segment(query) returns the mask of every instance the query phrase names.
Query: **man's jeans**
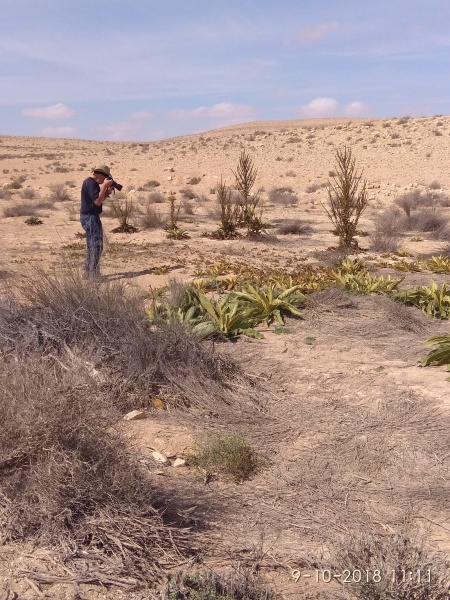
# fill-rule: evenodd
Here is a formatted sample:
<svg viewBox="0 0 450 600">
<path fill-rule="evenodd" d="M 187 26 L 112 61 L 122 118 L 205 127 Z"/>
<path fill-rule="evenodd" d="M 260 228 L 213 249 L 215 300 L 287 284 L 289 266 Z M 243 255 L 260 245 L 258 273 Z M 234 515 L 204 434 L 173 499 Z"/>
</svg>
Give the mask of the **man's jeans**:
<svg viewBox="0 0 450 600">
<path fill-rule="evenodd" d="M 81 214 L 80 219 L 82 227 L 86 233 L 87 251 L 87 255 L 85 263 L 85 269 L 87 277 L 95 277 L 100 275 L 99 265 L 100 257 L 103 250 L 103 233 L 101 220 L 99 215 L 87 215 Z"/>
</svg>

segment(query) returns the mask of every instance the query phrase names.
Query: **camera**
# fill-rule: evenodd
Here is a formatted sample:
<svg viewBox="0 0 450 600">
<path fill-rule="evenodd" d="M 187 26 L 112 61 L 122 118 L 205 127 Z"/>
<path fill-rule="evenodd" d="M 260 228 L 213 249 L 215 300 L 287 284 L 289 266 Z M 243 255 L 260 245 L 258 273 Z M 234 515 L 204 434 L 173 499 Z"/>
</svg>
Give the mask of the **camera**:
<svg viewBox="0 0 450 600">
<path fill-rule="evenodd" d="M 112 187 L 118 191 L 120 191 L 123 189 L 123 185 L 120 184 L 115 181 L 110 177 L 105 178 L 109 181 L 112 181 Z"/>
</svg>

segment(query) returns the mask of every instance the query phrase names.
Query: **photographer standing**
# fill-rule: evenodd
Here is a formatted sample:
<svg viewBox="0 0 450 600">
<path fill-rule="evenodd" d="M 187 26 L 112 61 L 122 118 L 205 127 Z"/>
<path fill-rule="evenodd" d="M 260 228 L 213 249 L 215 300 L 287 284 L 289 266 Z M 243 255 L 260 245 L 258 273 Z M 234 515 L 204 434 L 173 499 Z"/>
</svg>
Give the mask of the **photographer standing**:
<svg viewBox="0 0 450 600">
<path fill-rule="evenodd" d="M 96 278 L 100 276 L 99 263 L 103 248 L 103 231 L 100 216 L 102 209 L 102 205 L 113 189 L 114 182 L 111 176 L 109 167 L 105 165 L 94 168 L 92 175 L 83 181 L 81 192 L 81 202 L 80 219 L 82 227 L 86 233 L 87 253 L 85 264 L 85 274 L 87 278 Z"/>
</svg>

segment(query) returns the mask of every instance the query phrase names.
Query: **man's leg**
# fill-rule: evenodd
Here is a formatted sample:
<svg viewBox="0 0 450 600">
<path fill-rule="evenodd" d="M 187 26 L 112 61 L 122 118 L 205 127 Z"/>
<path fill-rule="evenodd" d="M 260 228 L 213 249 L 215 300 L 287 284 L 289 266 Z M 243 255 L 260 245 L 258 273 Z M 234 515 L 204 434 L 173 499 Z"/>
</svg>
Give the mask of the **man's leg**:
<svg viewBox="0 0 450 600">
<path fill-rule="evenodd" d="M 93 276 L 100 276 L 100 269 L 99 264 L 101 255 L 103 251 L 103 230 L 101 221 L 100 216 L 96 215 L 93 217 L 95 224 L 93 228 L 94 233 L 93 238 L 92 263 L 91 267 Z"/>
</svg>

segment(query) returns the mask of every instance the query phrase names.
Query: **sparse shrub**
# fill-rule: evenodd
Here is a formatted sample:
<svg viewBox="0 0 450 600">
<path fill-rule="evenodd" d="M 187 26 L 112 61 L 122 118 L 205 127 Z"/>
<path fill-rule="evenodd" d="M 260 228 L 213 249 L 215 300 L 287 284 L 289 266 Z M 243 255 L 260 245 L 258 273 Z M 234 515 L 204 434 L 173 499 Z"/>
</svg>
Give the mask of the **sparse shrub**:
<svg viewBox="0 0 450 600">
<path fill-rule="evenodd" d="M 149 193 L 148 193 L 146 197 L 143 200 L 150 204 L 155 203 L 165 203 L 166 199 L 163 193 L 158 191 L 153 191 Z"/>
<path fill-rule="evenodd" d="M 250 478 L 256 471 L 261 464 L 261 460 L 258 455 L 242 436 L 235 434 L 215 434 L 199 438 L 193 452 L 188 458 L 188 463 L 197 467 L 211 474 L 218 473 L 226 476 L 230 476 L 237 482 L 241 482 Z"/>
<path fill-rule="evenodd" d="M 329 180 L 327 189 L 330 208 L 326 210 L 327 214 L 335 227 L 338 233 L 341 245 L 346 246 L 350 245 L 356 233 L 358 222 L 368 203 L 366 184 L 362 179 L 362 171 L 358 172 L 356 168 L 356 162 L 352 155 L 350 148 L 344 146 L 344 149 L 336 151 L 336 165 L 337 175 L 333 181 Z"/>
<path fill-rule="evenodd" d="M 420 203 L 420 199 L 421 195 L 420 190 L 415 190 L 410 192 L 409 192 L 397 197 L 394 201 L 396 205 L 403 209 L 405 213 L 409 218 L 412 210 L 416 209 Z"/>
<path fill-rule="evenodd" d="M 428 186 L 429 188 L 434 190 L 441 189 L 442 187 L 442 185 L 437 180 L 433 180 Z"/>
<path fill-rule="evenodd" d="M 186 187 L 182 189 L 181 188 L 180 192 L 182 195 L 182 197 L 184 197 L 190 200 L 191 200 L 195 199 L 197 195 L 194 191 L 189 188 Z"/>
<path fill-rule="evenodd" d="M 10 206 L 6 207 L 3 211 L 3 216 L 7 218 L 11 217 L 24 216 L 30 217 L 34 216 L 38 216 L 38 212 L 36 207 L 34 204 L 26 203 L 22 203 L 20 204 L 15 204 L 14 206 Z"/>
<path fill-rule="evenodd" d="M 194 574 L 180 573 L 169 576 L 167 584 L 167 600 L 275 600 L 275 595 L 260 581 L 259 576 L 260 569 L 258 564 L 253 568 L 244 568 L 240 562 L 238 567 L 229 572 L 217 574 L 210 570 Z"/>
<path fill-rule="evenodd" d="M 11 190 L 17 190 L 22 188 L 22 182 L 17 179 L 16 179 L 7 184 L 4 189 Z"/>
<path fill-rule="evenodd" d="M 319 190 L 327 187 L 327 183 L 315 183 L 307 186 L 306 190 L 306 193 L 313 193 Z M 333 176 L 336 177 L 336 176 L 337 175 Z"/>
<path fill-rule="evenodd" d="M 343 564 L 350 575 L 349 580 L 344 587 L 355 600 L 385 600 L 389 599 L 408 600 L 444 600 L 448 598 L 449 590 L 449 561 L 444 555 L 425 548 L 421 541 L 401 532 L 394 535 L 376 537 L 372 535 L 363 534 L 342 540 L 334 552 L 330 567 L 332 572 L 338 567 L 342 571 Z M 337 593 L 332 597 L 341 599 L 345 595 Z M 346 592 L 345 598 L 349 597 Z"/>
<path fill-rule="evenodd" d="M 22 189 L 19 193 L 19 196 L 23 199 L 29 200 L 35 198 L 36 196 L 36 191 L 32 188 L 24 188 L 26 189 Z"/>
<path fill-rule="evenodd" d="M 148 230 L 155 229 L 162 229 L 166 227 L 167 223 L 167 216 L 160 214 L 162 213 L 147 205 L 144 210 L 144 213 L 140 217 L 140 226 L 144 229 Z"/>
<path fill-rule="evenodd" d="M 152 189 L 153 188 L 160 186 L 160 182 L 159 182 L 155 180 L 150 180 L 145 183 L 140 187 L 137 189 L 140 191 L 147 191 Z"/>
<path fill-rule="evenodd" d="M 194 208 L 192 204 L 187 198 L 183 198 L 182 201 L 181 205 L 182 207 L 182 211 L 184 215 L 193 215 L 194 213 Z"/>
<path fill-rule="evenodd" d="M 63 184 L 58 183 L 50 185 L 50 193 L 49 198 L 51 201 L 55 201 L 60 202 L 69 201 L 73 200 L 65 185 Z"/>
<path fill-rule="evenodd" d="M 113 233 L 133 233 L 137 231 L 137 228 L 130 223 L 130 219 L 134 216 L 135 212 L 132 200 L 125 200 L 125 202 L 119 202 L 121 201 L 111 199 L 110 204 L 113 215 L 119 220 L 119 226 L 112 230 Z"/>
<path fill-rule="evenodd" d="M 188 181 L 188 185 L 196 185 L 201 182 L 201 177 L 193 177 Z"/>
<path fill-rule="evenodd" d="M 0 188 L 0 199 L 7 200 L 11 199 L 12 195 L 12 193 L 8 190 L 4 188 Z"/>
<path fill-rule="evenodd" d="M 285 206 L 293 205 L 298 203 L 298 197 L 293 191 L 291 187 L 280 187 L 278 188 L 274 188 L 268 193 L 268 198 L 271 203 L 277 204 L 281 204 Z"/>
<path fill-rule="evenodd" d="M 298 219 L 287 219 L 278 223 L 276 230 L 276 234 L 285 235 L 291 234 L 296 235 L 308 235 L 313 233 L 314 230 L 309 223 L 305 223 Z"/>
<path fill-rule="evenodd" d="M 405 228 L 411 230 L 415 230 L 423 232 L 433 232 L 444 229 L 448 224 L 448 219 L 446 217 L 435 210 L 420 210 L 422 211 L 417 211 L 409 217 L 405 223 Z"/>
</svg>

